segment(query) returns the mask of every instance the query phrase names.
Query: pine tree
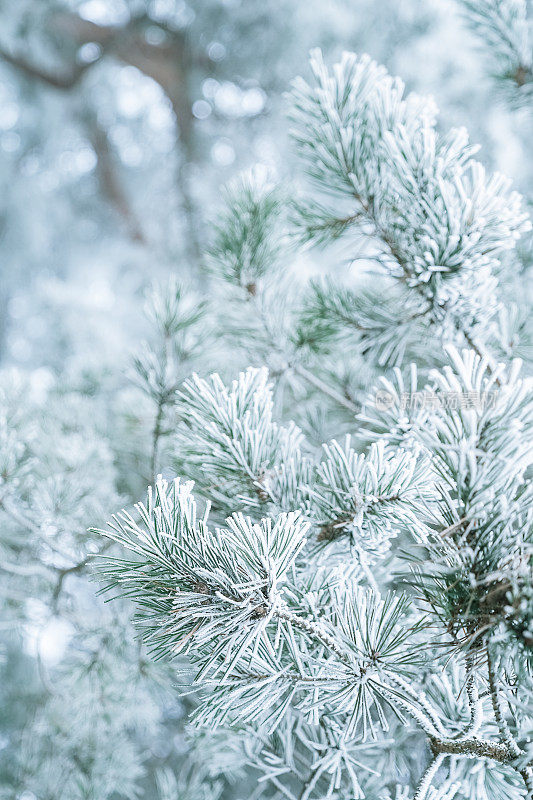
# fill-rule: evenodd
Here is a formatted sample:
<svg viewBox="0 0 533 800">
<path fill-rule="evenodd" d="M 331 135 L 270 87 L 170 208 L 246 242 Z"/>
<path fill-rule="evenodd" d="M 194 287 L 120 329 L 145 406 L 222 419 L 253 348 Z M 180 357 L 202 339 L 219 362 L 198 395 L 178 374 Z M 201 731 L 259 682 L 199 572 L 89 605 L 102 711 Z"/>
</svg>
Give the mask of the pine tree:
<svg viewBox="0 0 533 800">
<path fill-rule="evenodd" d="M 217 374 L 191 377 L 178 389 L 174 479 L 159 477 L 133 512 L 119 512 L 102 534 L 129 550 L 128 558 L 115 549 L 100 569 L 111 592 L 134 599 L 141 634 L 155 658 L 167 663 L 177 658 L 183 683 L 199 693 L 192 720 L 201 729 L 226 731 L 258 778 L 253 797 L 311 800 L 320 798 L 508 800 L 533 794 L 531 657 L 533 640 L 531 469 L 533 409 L 530 378 L 520 376 L 520 361 L 505 362 L 502 327 L 504 284 L 514 268 L 516 242 L 530 226 L 518 196 L 503 177 L 486 173 L 464 131 L 439 132 L 434 104 L 405 92 L 403 84 L 366 56 L 347 54 L 329 72 L 318 53 L 312 54 L 313 82 L 296 81 L 291 95 L 293 136 L 309 177 L 297 197 L 252 175 L 233 187 L 211 249 L 211 266 L 221 286 L 221 330 L 228 341 L 241 343 L 253 365 L 228 382 Z M 366 282 L 342 285 L 335 279 L 299 284 L 285 274 L 302 245 L 324 245 L 340 239 L 353 244 L 358 261 L 376 267 Z M 316 440 L 324 426 L 305 419 L 309 401 L 318 399 L 335 437 L 319 448 Z M 352 361 L 358 377 L 345 381 L 344 363 Z M 172 784 L 166 795 L 182 796 Z"/>
</svg>

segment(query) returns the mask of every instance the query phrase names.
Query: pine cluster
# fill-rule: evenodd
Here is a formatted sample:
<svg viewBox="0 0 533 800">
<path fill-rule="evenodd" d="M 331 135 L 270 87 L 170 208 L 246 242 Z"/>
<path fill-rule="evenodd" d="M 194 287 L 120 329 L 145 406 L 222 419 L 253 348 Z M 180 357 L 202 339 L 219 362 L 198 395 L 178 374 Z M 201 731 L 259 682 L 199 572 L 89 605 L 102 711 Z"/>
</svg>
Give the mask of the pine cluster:
<svg viewBox="0 0 533 800">
<path fill-rule="evenodd" d="M 502 176 L 487 174 L 463 130 L 441 134 L 433 102 L 405 93 L 403 84 L 366 56 L 347 54 L 329 71 L 316 52 L 312 56 L 313 81 L 296 80 L 291 96 L 293 136 L 308 176 L 296 197 L 251 175 L 232 188 L 210 252 L 211 268 L 220 287 L 220 336 L 245 351 L 253 365 L 233 379 L 194 376 L 177 386 L 167 370 L 140 361 L 138 369 L 163 408 L 173 404 L 167 455 L 175 476 L 159 477 L 132 513 L 122 511 L 102 534 L 129 550 L 128 561 L 115 549 L 101 569 L 108 590 L 135 601 L 139 628 L 153 655 L 166 663 L 176 658 L 186 689 L 198 691 L 192 720 L 201 729 L 226 731 L 258 777 L 253 796 L 297 800 L 332 798 L 440 800 L 517 800 L 533 793 L 531 677 L 533 634 L 531 465 L 533 410 L 531 381 L 506 349 L 502 287 L 514 267 L 517 240 L 530 227 L 519 196 Z M 339 241 L 355 248 L 354 262 L 371 273 L 357 285 L 332 279 L 304 282 L 290 277 L 288 263 L 303 258 L 300 247 Z M 158 464 L 159 427 L 154 428 L 154 473 Z M 311 404 L 323 411 L 319 420 L 305 413 Z"/>
</svg>

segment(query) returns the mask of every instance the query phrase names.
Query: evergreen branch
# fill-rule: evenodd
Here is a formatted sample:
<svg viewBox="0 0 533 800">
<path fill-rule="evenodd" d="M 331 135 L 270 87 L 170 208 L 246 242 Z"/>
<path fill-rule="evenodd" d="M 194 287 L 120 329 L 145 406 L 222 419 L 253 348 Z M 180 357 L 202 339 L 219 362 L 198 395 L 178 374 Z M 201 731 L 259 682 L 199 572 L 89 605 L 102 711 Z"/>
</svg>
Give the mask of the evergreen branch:
<svg viewBox="0 0 533 800">
<path fill-rule="evenodd" d="M 276 617 L 289 623 L 309 636 L 314 640 L 322 644 L 329 650 L 351 671 L 355 671 L 355 665 L 350 654 L 342 650 L 334 637 L 329 634 L 317 623 L 297 616 L 286 609 L 280 609 L 275 611 Z"/>
<path fill-rule="evenodd" d="M 496 721 L 503 739 L 506 744 L 514 754 L 518 758 L 522 753 L 508 726 L 502 707 L 500 695 L 492 658 L 488 645 L 486 651 L 488 674 L 489 679 L 490 697 Z"/>
<path fill-rule="evenodd" d="M 494 299 L 501 262 L 528 224 L 519 198 L 500 177 L 486 175 L 464 133 L 438 134 L 431 104 L 403 94 L 403 85 L 368 58 L 346 55 L 330 75 L 318 57 L 313 58 L 316 87 L 299 83 L 294 91 L 298 140 L 317 185 L 340 199 L 339 214 L 309 203 L 303 211 L 304 237 L 325 242 L 355 226 L 376 243 L 377 257 L 403 310 L 387 325 L 387 306 L 373 314 L 373 295 L 325 288 L 314 292 L 319 318 L 314 332 L 285 321 L 267 301 L 268 277 L 280 276 L 285 200 L 268 188 L 242 184 L 218 232 L 214 255 L 223 278 L 241 295 L 254 334 L 275 365 L 274 375 L 293 374 L 353 415 L 357 405 L 320 375 L 328 374 L 305 366 L 307 349 L 318 356 L 325 340 L 351 325 L 372 355 L 371 367 L 416 351 L 410 340 L 432 329 L 442 338 L 468 342 L 470 350 L 449 349 L 449 365 L 430 375 L 419 415 L 405 410 L 418 386 L 414 368 L 410 384 L 385 382 L 395 401 L 384 410 L 374 403 L 383 439 L 364 451 L 348 436 L 343 445 L 333 439 L 318 458 L 295 424 L 277 423 L 273 393 L 266 369 L 249 369 L 227 386 L 216 373 L 205 380 L 195 375 L 180 386 L 176 470 L 196 479 L 207 510 L 198 520 L 191 483 L 158 481 L 135 513 L 119 513 L 105 535 L 134 552 L 130 561 L 107 559 L 103 572 L 109 587 L 136 602 L 138 622 L 156 657 L 188 656 L 202 694 L 193 719 L 202 726 L 237 726 L 249 746 L 249 761 L 262 761 L 268 793 L 309 800 L 314 796 L 379 796 L 390 789 L 391 756 L 406 756 L 405 742 L 424 733 L 434 757 L 415 788 L 415 800 L 427 800 L 445 756 L 450 756 L 450 777 L 470 797 L 466 759 L 475 759 L 476 792 L 482 797 L 484 770 L 495 800 L 510 767 L 512 791 L 520 792 L 518 774 L 531 789 L 530 768 L 504 717 L 493 665 L 488 664 L 489 686 L 498 733 L 483 723 L 478 656 L 495 628 L 494 646 L 520 687 L 530 676 L 516 664 L 531 631 L 531 493 L 527 483 L 533 415 L 530 382 L 519 378 L 517 363 L 506 370 L 492 358 L 488 343 L 498 305 Z M 168 351 L 140 362 L 138 372 L 155 406 L 150 467 L 156 472 L 164 412 L 179 379 L 167 373 Z M 412 603 L 399 589 L 392 541 L 402 536 L 407 559 L 418 564 L 412 582 L 418 590 Z M 376 776 L 358 783 L 355 750 L 368 737 L 388 751 L 376 764 Z M 358 584 L 394 588 L 383 596 Z M 212 504 L 218 527 L 208 527 L 207 511 Z M 408 755 L 405 767 L 414 778 L 416 757 Z M 432 616 L 438 626 L 436 641 L 428 631 Z M 377 734 L 390 731 L 390 743 Z"/>
<path fill-rule="evenodd" d="M 438 714 L 431 704 L 423 691 L 418 688 L 413 688 L 409 682 L 404 679 L 399 675 L 395 675 L 392 679 L 411 699 L 415 703 L 421 706 L 423 710 L 441 736 L 446 737 L 444 728 Z"/>
<path fill-rule="evenodd" d="M 430 716 L 418 707 L 418 702 L 408 700 L 401 694 L 404 693 L 404 686 L 397 687 L 392 686 L 382 686 L 384 694 L 389 698 L 392 705 L 400 707 L 403 711 L 407 713 L 426 735 L 430 742 L 436 741 L 443 742 L 446 740 L 439 738 L 441 735 L 433 720 L 433 714 Z"/>
<path fill-rule="evenodd" d="M 440 753 L 435 755 L 424 772 L 416 789 L 413 800 L 426 800 L 434 778 L 438 771 L 444 759 L 444 754 Z"/>
<path fill-rule="evenodd" d="M 430 737 L 430 744 L 432 749 L 435 754 L 474 756 L 490 759 L 498 763 L 507 764 L 511 765 L 514 755 L 506 744 L 502 743 L 474 737 L 470 737 L 462 739 L 441 739 L 434 737 Z"/>
<path fill-rule="evenodd" d="M 495 673 L 493 660 L 488 644 L 486 650 L 490 695 L 494 715 L 503 740 L 514 760 L 522 758 L 525 755 L 518 745 L 508 726 L 502 706 L 497 677 Z M 516 772 L 521 776 L 528 791 L 529 796 L 533 796 L 533 768 L 527 765 L 523 766 L 512 763 L 511 765 Z"/>
<path fill-rule="evenodd" d="M 510 747 L 505 742 L 494 742 L 490 740 L 474 737 L 449 738 L 443 737 L 438 733 L 431 720 L 420 711 L 396 693 L 389 687 L 383 686 L 384 693 L 388 694 L 392 702 L 400 706 L 421 728 L 427 734 L 433 754 L 452 755 L 477 756 L 499 762 L 511 765 L 516 756 Z"/>
<path fill-rule="evenodd" d="M 316 84 L 296 81 L 292 95 L 293 102 L 294 136 L 307 162 L 309 174 L 323 189 L 355 204 L 357 211 L 349 217 L 367 236 L 369 229 L 384 248 L 383 263 L 391 276 L 419 295 L 429 307 L 428 320 L 439 329 L 456 328 L 470 335 L 470 328 L 491 317 L 498 309 L 493 297 L 496 280 L 492 274 L 505 250 L 514 248 L 517 237 L 530 226 L 526 215 L 519 210 L 519 198 L 499 176 L 486 177 L 481 165 L 471 158 L 474 151 L 464 132 L 454 131 L 440 138 L 435 129 L 435 111 L 427 100 L 403 95 L 404 86 L 367 57 L 346 53 L 330 75 L 318 51 L 314 53 L 311 62 Z M 312 230 L 312 209 L 306 217 L 306 231 Z"/>
<path fill-rule="evenodd" d="M 466 659 L 466 670 L 467 674 L 465 686 L 470 714 L 470 719 L 457 738 L 461 738 L 476 734 L 480 727 L 483 721 L 483 707 L 480 699 L 475 677 L 474 665 L 472 656 L 468 655 Z"/>
</svg>

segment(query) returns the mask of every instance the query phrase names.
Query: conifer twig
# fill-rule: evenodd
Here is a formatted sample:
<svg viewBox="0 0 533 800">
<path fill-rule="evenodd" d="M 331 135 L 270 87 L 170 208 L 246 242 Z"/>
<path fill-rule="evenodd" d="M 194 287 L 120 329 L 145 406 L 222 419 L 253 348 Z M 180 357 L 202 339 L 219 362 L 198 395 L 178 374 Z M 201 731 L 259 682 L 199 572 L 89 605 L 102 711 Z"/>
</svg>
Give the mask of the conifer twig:
<svg viewBox="0 0 533 800">
<path fill-rule="evenodd" d="M 424 772 L 419 782 L 412 800 L 426 800 L 430 788 L 434 778 L 438 771 L 444 759 L 444 754 L 440 753 L 435 755 Z"/>
<path fill-rule="evenodd" d="M 503 740 L 514 758 L 520 758 L 524 755 L 510 730 L 503 711 L 497 677 L 495 673 L 493 661 L 489 646 L 487 646 L 486 651 L 490 696 L 495 718 Z M 518 766 L 512 763 L 510 764 L 516 772 L 520 774 L 528 791 L 529 796 L 533 796 L 533 769 L 529 766 Z"/>
</svg>

